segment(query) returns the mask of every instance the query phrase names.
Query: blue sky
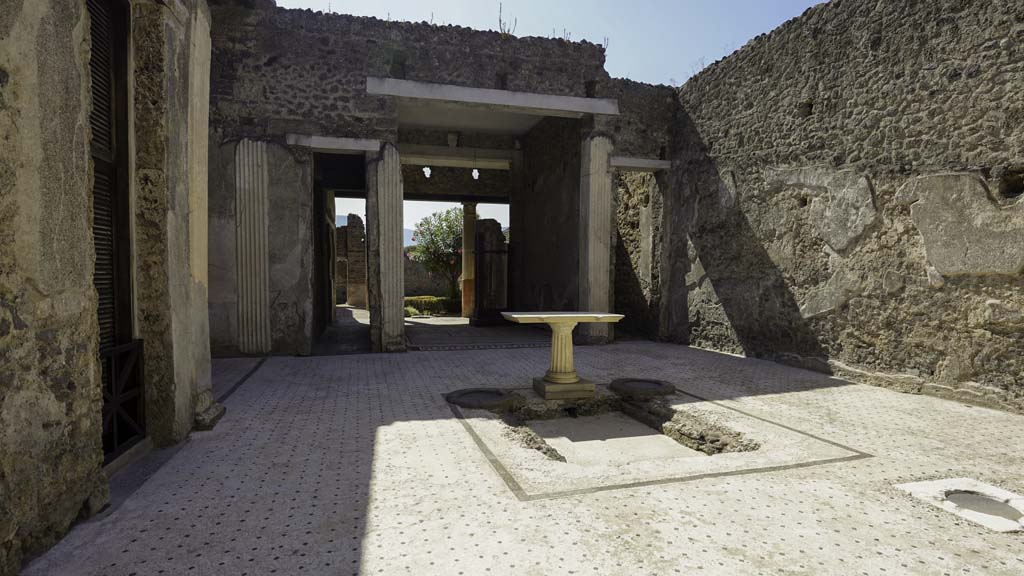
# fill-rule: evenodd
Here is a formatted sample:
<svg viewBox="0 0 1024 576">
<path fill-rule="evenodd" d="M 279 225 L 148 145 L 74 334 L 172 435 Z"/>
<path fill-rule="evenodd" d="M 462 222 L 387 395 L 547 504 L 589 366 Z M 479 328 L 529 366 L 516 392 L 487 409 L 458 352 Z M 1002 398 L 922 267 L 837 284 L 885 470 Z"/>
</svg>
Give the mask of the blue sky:
<svg viewBox="0 0 1024 576">
<path fill-rule="evenodd" d="M 503 18 L 515 27 L 516 36 L 556 36 L 571 35 L 571 39 L 607 44 L 606 69 L 612 77 L 623 77 L 649 83 L 678 85 L 706 66 L 738 49 L 755 36 L 768 32 L 787 20 L 800 14 L 821 0 L 632 0 L 628 2 L 604 0 L 501 0 Z M 278 6 L 328 11 L 411 21 L 432 21 L 438 24 L 455 24 L 480 29 L 498 29 L 499 0 L 372 0 L 277 0 Z M 404 227 L 411 228 L 419 220 L 434 211 L 446 208 L 443 204 L 406 202 Z M 494 206 L 481 209 L 482 217 L 494 217 L 508 226 L 507 208 Z M 363 213 L 362 202 L 339 202 L 338 213 Z"/>
</svg>

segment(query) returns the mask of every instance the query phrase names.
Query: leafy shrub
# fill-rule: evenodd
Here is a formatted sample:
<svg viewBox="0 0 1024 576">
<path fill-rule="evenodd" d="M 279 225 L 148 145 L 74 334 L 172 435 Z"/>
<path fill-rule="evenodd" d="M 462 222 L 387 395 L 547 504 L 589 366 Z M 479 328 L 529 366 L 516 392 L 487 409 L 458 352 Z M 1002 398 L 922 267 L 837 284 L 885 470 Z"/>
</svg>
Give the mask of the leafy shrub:
<svg viewBox="0 0 1024 576">
<path fill-rule="evenodd" d="M 404 299 L 405 306 L 414 308 L 423 314 L 438 315 L 452 315 L 461 313 L 461 303 L 459 299 L 435 296 L 411 296 Z"/>
<path fill-rule="evenodd" d="M 405 306 L 404 311 L 404 317 L 420 316 L 420 312 L 414 307 L 410 306 Z"/>
</svg>

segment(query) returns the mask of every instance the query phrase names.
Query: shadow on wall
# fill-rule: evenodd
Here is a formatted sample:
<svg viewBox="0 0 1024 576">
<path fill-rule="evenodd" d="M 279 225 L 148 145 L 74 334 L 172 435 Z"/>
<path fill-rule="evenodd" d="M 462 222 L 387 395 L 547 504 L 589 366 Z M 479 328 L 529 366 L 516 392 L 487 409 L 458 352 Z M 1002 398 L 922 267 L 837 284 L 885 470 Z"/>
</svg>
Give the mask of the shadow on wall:
<svg viewBox="0 0 1024 576">
<path fill-rule="evenodd" d="M 736 183 L 730 172 L 723 173 L 708 153 L 707 145 L 687 113 L 681 110 L 675 138 L 678 163 L 673 170 L 675 210 L 669 208 L 670 230 L 687 232 L 686 293 L 690 340 L 707 344 L 721 350 L 741 352 L 749 356 L 766 358 L 831 374 L 826 353 L 812 328 L 802 316 L 795 296 L 789 288 L 781 271 L 764 248 L 764 244 L 739 208 Z M 702 306 L 694 305 L 702 299 L 706 300 Z"/>
<path fill-rule="evenodd" d="M 657 297 L 649 298 L 645 292 L 637 270 L 632 264 L 629 250 L 625 242 L 620 239 L 615 246 L 615 285 L 614 289 L 615 311 L 626 315 L 616 326 L 616 332 L 620 330 L 630 335 L 652 339 L 658 338 L 658 316 L 659 301 Z"/>
</svg>

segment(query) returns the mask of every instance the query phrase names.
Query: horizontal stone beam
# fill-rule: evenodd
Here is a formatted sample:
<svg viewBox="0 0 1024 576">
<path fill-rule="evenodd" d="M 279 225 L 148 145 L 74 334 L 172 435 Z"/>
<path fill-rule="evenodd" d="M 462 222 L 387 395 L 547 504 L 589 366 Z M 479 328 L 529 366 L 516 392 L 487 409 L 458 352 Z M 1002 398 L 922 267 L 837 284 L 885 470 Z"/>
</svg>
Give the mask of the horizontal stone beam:
<svg viewBox="0 0 1024 576">
<path fill-rule="evenodd" d="M 660 170 L 666 170 L 671 168 L 671 161 L 665 160 L 633 157 L 619 156 L 613 156 L 610 160 L 610 164 L 613 169 L 646 172 L 652 172 Z"/>
<path fill-rule="evenodd" d="M 541 116 L 556 116 L 579 117 L 586 114 L 619 116 L 619 108 L 617 99 L 587 98 L 469 87 L 413 81 L 391 78 L 367 77 L 366 89 L 368 94 L 404 98 L 487 106 Z"/>
<path fill-rule="evenodd" d="M 286 134 L 286 141 L 287 145 L 307 147 L 317 152 L 336 153 L 352 153 L 379 152 L 381 145 L 381 141 L 373 139 L 345 138 L 312 135 L 292 134 Z"/>
<path fill-rule="evenodd" d="M 512 157 L 512 150 L 468 148 L 418 145 L 408 145 L 398 144 L 402 164 L 409 165 L 500 170 L 510 170 Z"/>
</svg>

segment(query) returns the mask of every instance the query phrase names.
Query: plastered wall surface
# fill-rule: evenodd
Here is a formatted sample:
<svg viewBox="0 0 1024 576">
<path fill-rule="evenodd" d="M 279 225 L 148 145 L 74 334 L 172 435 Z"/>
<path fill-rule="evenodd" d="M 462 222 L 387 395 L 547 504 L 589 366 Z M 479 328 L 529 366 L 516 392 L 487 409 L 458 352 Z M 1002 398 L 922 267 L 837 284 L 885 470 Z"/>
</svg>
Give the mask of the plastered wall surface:
<svg viewBox="0 0 1024 576">
<path fill-rule="evenodd" d="M 683 85 L 672 181 L 682 205 L 673 209 L 669 227 L 685 232 L 688 260 L 685 280 L 691 344 L 723 350 L 765 356 L 830 370 L 857 380 L 915 392 L 928 392 L 1020 411 L 1024 405 L 1024 205 L 1020 200 L 1020 172 L 1024 164 L 1024 103 L 1019 96 L 1024 80 L 1024 5 L 1009 1 L 975 2 L 874 3 L 839 0 L 813 8 L 704 71 Z"/>
<path fill-rule="evenodd" d="M 5 2 L 0 14 L 0 155 L 0 574 L 16 574 L 23 558 L 40 552 L 54 543 L 77 517 L 96 512 L 107 501 L 107 485 L 102 473 L 101 398 L 91 224 L 91 160 L 89 149 L 88 19 L 83 2 L 41 0 L 29 2 Z"/>
</svg>

